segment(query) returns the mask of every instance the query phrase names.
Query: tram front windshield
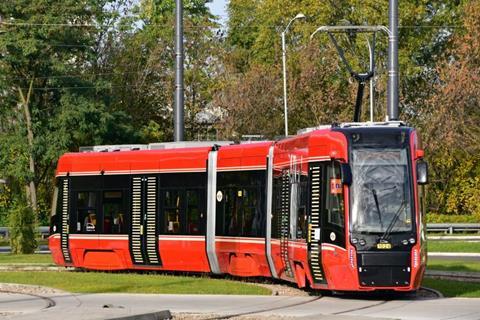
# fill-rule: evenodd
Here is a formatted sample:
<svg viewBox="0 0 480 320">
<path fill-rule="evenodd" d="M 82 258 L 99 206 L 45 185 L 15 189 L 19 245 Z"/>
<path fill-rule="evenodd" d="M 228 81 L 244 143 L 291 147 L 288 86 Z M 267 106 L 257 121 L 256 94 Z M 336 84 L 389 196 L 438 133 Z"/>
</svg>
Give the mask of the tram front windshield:
<svg viewBox="0 0 480 320">
<path fill-rule="evenodd" d="M 352 154 L 352 202 L 351 220 L 353 232 L 365 234 L 377 234 L 407 232 L 413 229 L 409 171 L 407 150 L 403 148 L 388 149 L 364 148 L 354 148 Z"/>
</svg>

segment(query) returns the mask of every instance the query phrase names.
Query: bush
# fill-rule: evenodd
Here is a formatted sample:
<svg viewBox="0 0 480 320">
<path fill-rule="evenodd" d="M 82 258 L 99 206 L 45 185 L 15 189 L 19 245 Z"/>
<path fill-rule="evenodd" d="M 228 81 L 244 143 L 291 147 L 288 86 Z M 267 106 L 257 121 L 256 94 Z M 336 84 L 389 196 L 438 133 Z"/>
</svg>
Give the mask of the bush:
<svg viewBox="0 0 480 320">
<path fill-rule="evenodd" d="M 428 213 L 426 218 L 428 224 L 429 223 L 480 223 L 480 214 L 476 213 L 476 214 L 463 215 L 443 214 L 432 213 Z"/>
<path fill-rule="evenodd" d="M 33 253 L 37 245 L 35 238 L 35 216 L 33 210 L 29 206 L 22 204 L 15 204 L 10 211 L 9 218 L 9 233 L 11 249 L 12 254 L 29 254 Z"/>
</svg>

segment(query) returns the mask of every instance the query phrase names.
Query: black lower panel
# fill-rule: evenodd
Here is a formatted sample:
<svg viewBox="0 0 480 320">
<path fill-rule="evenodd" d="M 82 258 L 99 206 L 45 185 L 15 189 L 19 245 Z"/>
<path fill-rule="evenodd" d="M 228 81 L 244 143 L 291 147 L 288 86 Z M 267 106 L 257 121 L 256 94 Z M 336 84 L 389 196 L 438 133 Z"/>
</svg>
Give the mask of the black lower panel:
<svg viewBox="0 0 480 320">
<path fill-rule="evenodd" d="M 392 267 L 379 266 L 375 267 L 359 267 L 359 274 L 360 284 L 363 286 L 387 287 L 400 286 L 408 286 L 410 283 L 410 268 L 406 267 Z"/>
</svg>

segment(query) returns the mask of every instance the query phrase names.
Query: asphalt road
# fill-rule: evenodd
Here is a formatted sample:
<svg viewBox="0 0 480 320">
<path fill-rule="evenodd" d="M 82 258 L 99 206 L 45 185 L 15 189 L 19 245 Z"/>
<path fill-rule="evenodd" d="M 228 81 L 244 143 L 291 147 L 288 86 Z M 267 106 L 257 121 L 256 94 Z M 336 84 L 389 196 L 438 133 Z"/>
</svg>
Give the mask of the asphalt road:
<svg viewBox="0 0 480 320">
<path fill-rule="evenodd" d="M 382 298 L 368 299 L 357 299 L 350 297 L 323 297 L 241 296 L 185 295 L 111 294 L 96 294 L 74 295 L 66 293 L 58 294 L 47 294 L 42 297 L 17 294 L 0 293 L 0 318 L 17 319 L 45 319 L 54 320 L 113 319 L 126 316 L 157 312 L 163 310 L 169 310 L 174 313 L 196 313 L 209 314 L 212 319 L 221 317 L 225 319 L 235 316 L 248 316 L 248 319 L 276 318 L 281 316 L 302 319 L 366 320 L 371 319 L 416 319 L 434 320 L 449 319 L 463 320 L 468 319 L 480 319 L 480 299 L 462 299 L 458 298 L 436 299 L 404 299 L 382 300 Z"/>
</svg>

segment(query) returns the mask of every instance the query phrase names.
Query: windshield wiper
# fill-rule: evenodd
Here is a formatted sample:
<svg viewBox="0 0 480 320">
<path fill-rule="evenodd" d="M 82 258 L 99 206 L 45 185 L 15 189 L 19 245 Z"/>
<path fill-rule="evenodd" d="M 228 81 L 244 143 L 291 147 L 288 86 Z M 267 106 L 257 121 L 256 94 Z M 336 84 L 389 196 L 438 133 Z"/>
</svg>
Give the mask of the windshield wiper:
<svg viewBox="0 0 480 320">
<path fill-rule="evenodd" d="M 384 233 L 380 238 L 380 240 L 386 240 L 386 239 L 390 234 L 398 219 L 402 210 L 405 205 L 405 200 L 402 200 L 402 202 L 400 206 Z"/>
<path fill-rule="evenodd" d="M 384 229 L 383 228 L 382 215 L 380 210 L 378 198 L 376 190 L 373 187 L 371 190 L 373 195 L 377 211 L 381 228 L 380 230 Z"/>
</svg>

